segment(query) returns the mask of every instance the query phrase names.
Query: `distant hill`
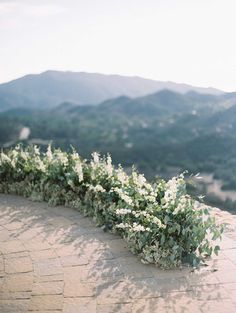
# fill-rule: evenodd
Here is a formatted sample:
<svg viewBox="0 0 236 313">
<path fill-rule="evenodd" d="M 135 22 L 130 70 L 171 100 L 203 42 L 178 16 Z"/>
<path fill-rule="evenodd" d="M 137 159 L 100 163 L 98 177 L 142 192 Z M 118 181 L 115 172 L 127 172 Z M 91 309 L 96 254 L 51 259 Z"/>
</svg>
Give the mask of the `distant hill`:
<svg viewBox="0 0 236 313">
<path fill-rule="evenodd" d="M 125 96 L 133 98 L 138 97 L 157 92 L 164 89 L 168 89 L 183 94 L 192 91 L 203 94 L 215 95 L 219 95 L 224 92 L 213 88 L 204 88 L 196 87 L 185 84 L 170 82 L 164 82 L 141 78 L 142 77 L 131 77 L 116 75 L 107 75 L 94 73 L 76 72 L 47 71 L 40 74 L 28 75 L 12 81 L 0 85 L 0 111 L 7 110 L 13 108 L 22 107 L 36 109 L 46 109 L 55 107 L 63 102 L 71 102 L 79 105 L 86 104 L 96 104 L 109 99 L 121 96 Z"/>
</svg>

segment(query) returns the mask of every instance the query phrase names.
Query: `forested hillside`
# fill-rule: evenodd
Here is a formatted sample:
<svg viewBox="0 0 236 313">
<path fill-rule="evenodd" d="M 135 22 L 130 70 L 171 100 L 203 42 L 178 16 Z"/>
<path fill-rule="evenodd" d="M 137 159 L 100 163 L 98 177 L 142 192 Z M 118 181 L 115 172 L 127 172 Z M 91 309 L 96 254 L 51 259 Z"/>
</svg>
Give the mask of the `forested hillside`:
<svg viewBox="0 0 236 313">
<path fill-rule="evenodd" d="M 163 90 L 157 93 L 133 99 L 123 96 L 103 102 L 96 106 L 92 105 L 80 106 L 67 102 L 61 104 L 55 108 L 48 110 L 13 109 L 0 113 L 0 142 L 2 146 L 10 146 L 18 141 L 20 130 L 24 127 L 30 128 L 30 134 L 27 143 L 47 143 L 52 140 L 53 145 L 68 149 L 72 146 L 76 147 L 84 158 L 88 158 L 92 151 L 98 151 L 103 154 L 111 153 L 115 164 L 121 163 L 126 166 L 127 171 L 133 164 L 141 171 L 145 173 L 150 179 L 157 175 L 168 177 L 178 172 L 187 170 L 191 173 L 212 173 L 214 177 L 222 180 L 222 190 L 236 189 L 236 99 L 235 94 L 213 95 L 204 95 L 194 92 L 190 92 L 184 95 L 167 90 Z M 234 209 L 234 203 L 224 199 L 217 199 L 213 194 L 208 197 L 209 201 L 215 204 L 225 206 L 229 209 Z M 206 185 L 197 186 L 203 193 L 207 193 Z"/>
</svg>

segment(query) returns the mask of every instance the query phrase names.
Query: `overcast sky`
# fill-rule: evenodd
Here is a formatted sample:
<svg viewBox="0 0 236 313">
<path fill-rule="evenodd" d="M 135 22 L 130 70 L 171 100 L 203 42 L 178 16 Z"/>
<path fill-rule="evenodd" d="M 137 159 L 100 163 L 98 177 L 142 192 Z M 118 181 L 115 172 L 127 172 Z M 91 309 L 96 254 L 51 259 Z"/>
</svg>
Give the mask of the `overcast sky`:
<svg viewBox="0 0 236 313">
<path fill-rule="evenodd" d="M 168 80 L 187 83 L 200 86 L 212 86 L 228 91 L 236 90 L 236 0 L 230 0 L 0 0 L 0 82 L 5 82 L 29 73 L 38 73 L 49 69 L 122 74 L 132 76 L 136 75 L 159 80 Z"/>
</svg>

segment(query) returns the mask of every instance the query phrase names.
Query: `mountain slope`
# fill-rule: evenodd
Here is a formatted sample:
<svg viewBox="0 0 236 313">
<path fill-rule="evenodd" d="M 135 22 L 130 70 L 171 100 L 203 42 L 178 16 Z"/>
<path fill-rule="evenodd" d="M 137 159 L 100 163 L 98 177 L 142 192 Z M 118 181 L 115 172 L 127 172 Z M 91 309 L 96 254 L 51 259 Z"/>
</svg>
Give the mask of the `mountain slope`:
<svg viewBox="0 0 236 313">
<path fill-rule="evenodd" d="M 50 108 L 55 107 L 59 104 L 66 101 L 78 104 L 93 104 L 101 102 L 105 100 L 123 95 L 130 97 L 139 97 L 159 91 L 163 89 L 167 89 L 181 93 L 185 93 L 191 90 L 205 94 L 220 95 L 222 91 L 212 88 L 206 88 L 194 87 L 189 85 L 170 82 L 163 82 L 137 77 L 129 77 L 117 75 L 106 75 L 94 73 L 74 72 L 46 71 L 40 74 L 31 75 L 27 75 L 21 78 L 0 85 L 0 110 L 3 111 L 14 107 L 41 108 Z"/>
<path fill-rule="evenodd" d="M 236 126 L 235 122 L 236 106 L 229 108 L 224 108 L 225 96 L 203 95 L 193 92 L 182 94 L 167 90 L 163 90 L 153 94 L 136 98 L 131 98 L 123 96 L 105 101 L 97 105 L 91 105 L 79 106 L 69 102 L 65 102 L 54 108 L 47 110 L 12 109 L 0 114 L 1 131 L 4 135 L 0 139 L 0 144 L 19 139 L 16 135 L 21 127 L 29 127 L 31 131 L 29 139 L 38 138 L 45 140 L 51 140 L 58 146 L 68 148 L 71 144 L 78 148 L 83 156 L 88 157 L 92 151 L 97 150 L 103 153 L 111 152 L 116 162 L 123 162 L 127 167 L 135 163 L 143 171 L 149 172 L 150 176 L 159 171 L 161 167 L 167 167 L 172 166 L 184 169 L 188 169 L 192 172 L 203 170 L 216 173 L 224 171 L 221 176 L 228 180 L 232 180 L 227 171 L 228 160 L 236 160 Z M 11 125 L 12 132 L 7 136 L 6 125 Z M 232 99 L 236 96 L 232 94 Z"/>
</svg>

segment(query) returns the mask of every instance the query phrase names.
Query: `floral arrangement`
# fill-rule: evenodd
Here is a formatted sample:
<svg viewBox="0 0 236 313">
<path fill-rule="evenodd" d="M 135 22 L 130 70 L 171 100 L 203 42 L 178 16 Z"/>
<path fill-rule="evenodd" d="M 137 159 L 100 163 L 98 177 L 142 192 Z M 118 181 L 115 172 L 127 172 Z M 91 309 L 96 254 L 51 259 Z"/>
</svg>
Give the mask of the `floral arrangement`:
<svg viewBox="0 0 236 313">
<path fill-rule="evenodd" d="M 0 192 L 17 194 L 25 196 L 37 201 L 46 201 L 51 205 L 63 204 L 78 209 L 88 216 L 92 216 L 96 223 L 106 231 L 117 232 L 124 238 L 133 253 L 138 255 L 143 263 L 153 263 L 164 268 L 177 267 L 184 263 L 189 263 L 195 266 L 205 257 L 218 252 L 219 246 L 212 247 L 212 241 L 220 237 L 222 232 L 222 227 L 216 225 L 214 218 L 210 216 L 208 208 L 200 205 L 186 193 L 186 183 L 183 174 L 173 178 L 167 182 L 161 179 L 152 184 L 148 183 L 144 176 L 140 174 L 133 168 L 131 174 L 127 175 L 120 165 L 117 169 L 113 166 L 110 155 L 101 158 L 97 152 L 93 153 L 91 161 L 83 160 L 74 149 L 71 153 L 64 152 L 59 149 L 52 150 L 50 145 L 46 153 L 42 153 L 37 146 L 30 146 L 24 149 L 20 146 L 16 146 L 15 148 L 0 154 Z"/>
</svg>

